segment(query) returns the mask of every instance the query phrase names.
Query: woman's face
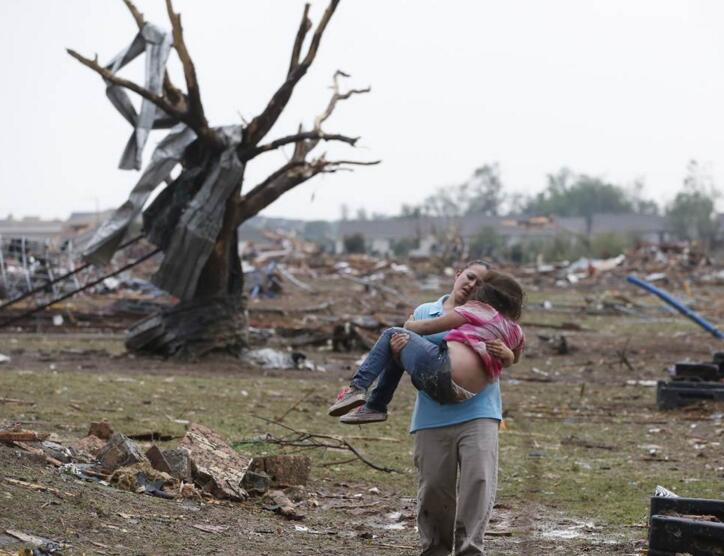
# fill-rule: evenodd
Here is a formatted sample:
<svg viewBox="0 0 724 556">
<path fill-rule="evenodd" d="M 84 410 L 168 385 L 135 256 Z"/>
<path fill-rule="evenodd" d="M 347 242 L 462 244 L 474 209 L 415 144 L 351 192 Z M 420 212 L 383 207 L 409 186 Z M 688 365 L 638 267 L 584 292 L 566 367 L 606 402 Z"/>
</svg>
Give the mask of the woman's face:
<svg viewBox="0 0 724 556">
<path fill-rule="evenodd" d="M 453 286 L 452 295 L 456 303 L 461 304 L 466 302 L 472 292 L 483 280 L 488 269 L 484 266 L 475 264 L 468 267 L 463 270 L 457 275 Z"/>
</svg>

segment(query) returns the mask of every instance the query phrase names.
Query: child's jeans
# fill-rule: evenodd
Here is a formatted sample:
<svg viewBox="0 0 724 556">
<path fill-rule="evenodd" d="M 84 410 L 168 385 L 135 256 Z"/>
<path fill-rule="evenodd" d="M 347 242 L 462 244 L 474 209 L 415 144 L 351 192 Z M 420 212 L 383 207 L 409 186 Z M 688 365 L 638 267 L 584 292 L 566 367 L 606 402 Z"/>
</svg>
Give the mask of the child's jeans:
<svg viewBox="0 0 724 556">
<path fill-rule="evenodd" d="M 401 374 L 402 368 L 409 373 L 413 384 L 418 390 L 422 390 L 439 403 L 454 403 L 459 401 L 453 389 L 449 356 L 445 342 L 438 346 L 411 331 L 401 328 L 388 328 L 382 334 L 352 379 L 352 385 L 366 390 L 381 373 Z M 403 333 L 409 335 L 409 341 L 400 354 L 401 365 L 394 359 L 390 345 L 390 338 L 397 333 Z"/>
</svg>

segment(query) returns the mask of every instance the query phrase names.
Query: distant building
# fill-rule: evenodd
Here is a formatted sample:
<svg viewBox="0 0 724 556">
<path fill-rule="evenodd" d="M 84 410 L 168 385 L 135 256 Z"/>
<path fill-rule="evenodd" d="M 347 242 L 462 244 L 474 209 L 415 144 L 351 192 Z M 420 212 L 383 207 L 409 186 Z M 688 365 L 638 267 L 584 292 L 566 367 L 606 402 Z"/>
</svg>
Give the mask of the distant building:
<svg viewBox="0 0 724 556">
<path fill-rule="evenodd" d="M 38 217 L 29 216 L 21 219 L 16 219 L 11 216 L 5 219 L 0 219 L 0 237 L 5 239 L 26 237 L 25 238 L 38 241 L 59 238 L 63 227 L 63 221 L 59 220 L 43 220 Z"/>
<path fill-rule="evenodd" d="M 651 215 L 624 213 L 622 214 L 595 214 L 592 219 L 590 235 L 594 236 L 606 233 L 616 233 L 625 235 L 634 236 L 641 240 L 657 244 L 672 240 L 672 233 L 667 217 L 662 215 Z"/>
<path fill-rule="evenodd" d="M 418 247 L 409 252 L 413 256 L 429 256 L 438 251 L 439 243 L 456 236 L 468 244 L 486 228 L 492 229 L 509 246 L 534 241 L 542 241 L 568 237 L 572 239 L 585 235 L 595 236 L 607 233 L 613 233 L 636 237 L 642 240 L 658 244 L 672 238 L 666 216 L 630 214 L 594 214 L 589 225 L 584 217 L 550 217 L 467 215 L 458 218 L 426 217 L 395 218 L 380 220 L 357 220 L 341 221 L 337 223 L 336 253 L 344 253 L 344 239 L 354 235 L 362 235 L 369 252 L 386 255 L 394 251 L 395 245 L 404 240 L 415 240 Z"/>
<path fill-rule="evenodd" d="M 440 243 L 458 236 L 463 242 L 469 242 L 485 228 L 491 228 L 509 245 L 531 240 L 552 238 L 558 236 L 579 233 L 575 228 L 585 229 L 583 219 L 567 219 L 565 225 L 558 220 L 547 218 L 504 217 L 481 215 L 468 215 L 458 218 L 432 217 L 397 218 L 381 220 L 338 221 L 337 230 L 336 253 L 344 252 L 344 238 L 358 234 L 364 238 L 368 251 L 382 255 L 388 254 L 394 251 L 395 245 L 404 240 L 415 240 L 418 246 L 409 253 L 413 256 L 430 256 L 440 249 Z"/>
<path fill-rule="evenodd" d="M 86 232 L 97 227 L 111 216 L 115 210 L 109 209 L 99 212 L 73 212 L 66 221 L 63 222 L 63 235 L 68 236 L 72 236 Z"/>
</svg>

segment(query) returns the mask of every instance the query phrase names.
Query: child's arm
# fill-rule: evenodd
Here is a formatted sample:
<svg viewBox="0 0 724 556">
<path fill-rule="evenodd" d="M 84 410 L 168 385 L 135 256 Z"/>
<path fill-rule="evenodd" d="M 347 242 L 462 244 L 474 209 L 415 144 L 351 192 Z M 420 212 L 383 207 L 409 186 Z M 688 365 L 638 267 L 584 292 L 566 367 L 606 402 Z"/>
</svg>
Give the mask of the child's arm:
<svg viewBox="0 0 724 556">
<path fill-rule="evenodd" d="M 505 345 L 500 338 L 486 343 L 486 349 L 490 354 L 499 358 L 502 362 L 504 367 L 506 368 L 518 362 L 520 350 L 512 350 Z"/>
<path fill-rule="evenodd" d="M 450 312 L 435 318 L 416 320 L 408 320 L 403 327 L 411 331 L 421 335 L 427 335 L 447 331 L 451 329 L 456 328 L 467 322 L 463 316 L 454 311 Z"/>
</svg>

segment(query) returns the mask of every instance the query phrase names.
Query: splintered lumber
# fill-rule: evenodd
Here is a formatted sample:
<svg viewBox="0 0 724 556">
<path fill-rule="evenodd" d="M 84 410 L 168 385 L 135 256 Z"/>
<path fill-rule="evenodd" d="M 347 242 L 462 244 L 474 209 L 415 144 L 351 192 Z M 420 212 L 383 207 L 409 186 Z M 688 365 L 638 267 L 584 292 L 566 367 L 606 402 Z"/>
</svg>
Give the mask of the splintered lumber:
<svg viewBox="0 0 724 556">
<path fill-rule="evenodd" d="M 241 486 L 242 479 L 250 464 L 250 458 L 235 451 L 229 444 L 210 428 L 195 423 L 190 425 L 186 434 L 179 443 L 179 447 L 186 448 L 189 452 L 194 470 L 195 483 L 203 489 L 218 498 L 227 498 L 233 500 L 244 500 L 248 495 Z"/>
<path fill-rule="evenodd" d="M 48 539 L 19 531 L 18 530 L 6 529 L 5 533 L 13 537 L 18 539 L 24 543 L 30 544 L 34 546 L 39 547 L 46 545 L 56 545 L 59 547 L 65 546 Z M 25 554 L 25 552 L 20 552 L 20 554 Z M 35 554 L 35 551 L 31 552 Z M 42 552 L 46 553 L 48 552 L 44 551 Z"/>
<path fill-rule="evenodd" d="M 311 466 L 311 461 L 309 457 L 301 455 L 275 455 L 277 456 L 255 457 L 250 464 L 249 469 L 256 472 L 264 472 L 271 478 L 271 486 L 278 487 L 286 487 L 300 485 L 306 485 L 309 478 Z"/>
<path fill-rule="evenodd" d="M 32 446 L 21 441 L 16 441 L 11 444 L 31 454 L 39 460 L 54 466 L 59 467 L 63 465 L 62 462 L 45 453 L 42 449 Z"/>
<path fill-rule="evenodd" d="M 49 437 L 49 433 L 39 433 L 34 431 L 16 430 L 6 430 L 4 431 L 0 431 L 0 441 L 5 442 L 37 442 L 45 440 Z"/>
</svg>

